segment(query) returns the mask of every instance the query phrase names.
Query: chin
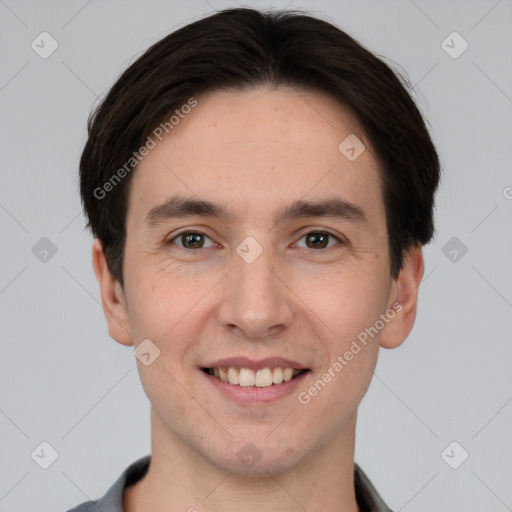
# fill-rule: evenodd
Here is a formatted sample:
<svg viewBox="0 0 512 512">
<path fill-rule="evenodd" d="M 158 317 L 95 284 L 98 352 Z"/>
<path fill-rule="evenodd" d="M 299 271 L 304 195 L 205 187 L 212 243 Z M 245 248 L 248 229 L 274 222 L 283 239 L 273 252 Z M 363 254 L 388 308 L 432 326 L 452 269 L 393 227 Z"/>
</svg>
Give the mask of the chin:
<svg viewBox="0 0 512 512">
<path fill-rule="evenodd" d="M 238 475 L 248 477 L 259 477 L 264 476 L 269 477 L 268 473 L 278 474 L 292 469 L 297 466 L 305 455 L 303 447 L 293 447 L 288 443 L 281 442 L 280 446 L 263 439 L 261 443 L 253 442 L 249 440 L 240 443 L 236 443 L 237 449 L 233 449 L 235 443 L 225 449 L 222 454 L 216 453 L 213 457 L 209 457 L 211 463 L 220 469 Z"/>
</svg>

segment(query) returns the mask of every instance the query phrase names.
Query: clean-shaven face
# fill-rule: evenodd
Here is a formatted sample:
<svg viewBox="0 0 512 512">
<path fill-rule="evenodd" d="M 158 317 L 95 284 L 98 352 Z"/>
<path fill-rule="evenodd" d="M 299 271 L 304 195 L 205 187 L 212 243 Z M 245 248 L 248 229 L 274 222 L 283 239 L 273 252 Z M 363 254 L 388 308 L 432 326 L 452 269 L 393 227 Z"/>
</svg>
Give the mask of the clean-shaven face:
<svg viewBox="0 0 512 512">
<path fill-rule="evenodd" d="M 161 352 L 149 366 L 137 361 L 143 386 L 150 400 L 159 431 L 206 462 L 229 471 L 252 473 L 292 469 L 353 431 L 357 406 L 368 388 L 377 357 L 380 333 L 371 338 L 341 369 L 333 372 L 333 363 L 346 353 L 360 334 L 389 309 L 397 294 L 391 274 L 382 184 L 376 159 L 369 145 L 353 162 L 338 147 L 351 133 L 363 138 L 351 113 L 332 98 L 320 93 L 256 89 L 242 92 L 216 92 L 197 97 L 197 106 L 144 158 L 135 172 L 130 187 L 124 267 L 125 293 L 131 336 L 136 346 L 148 338 Z M 324 374 L 324 384 L 308 392 Z"/>
</svg>

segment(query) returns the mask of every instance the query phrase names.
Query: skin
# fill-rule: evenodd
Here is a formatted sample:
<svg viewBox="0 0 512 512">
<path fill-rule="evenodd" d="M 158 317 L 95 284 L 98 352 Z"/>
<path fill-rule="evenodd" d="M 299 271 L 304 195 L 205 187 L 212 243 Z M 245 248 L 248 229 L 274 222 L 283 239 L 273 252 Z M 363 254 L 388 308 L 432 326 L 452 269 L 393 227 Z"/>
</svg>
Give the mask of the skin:
<svg viewBox="0 0 512 512">
<path fill-rule="evenodd" d="M 123 287 L 111 276 L 99 241 L 93 243 L 93 261 L 110 335 L 122 345 L 137 345 L 148 337 L 162 352 L 148 367 L 136 360 L 143 387 L 151 403 L 152 460 L 147 477 L 124 492 L 124 506 L 126 511 L 205 511 L 316 510 L 357 511 L 353 479 L 356 409 L 368 388 L 380 347 L 391 348 L 401 345 L 413 327 L 417 303 L 417 290 L 424 271 L 421 247 L 412 247 L 405 255 L 404 266 L 396 280 L 391 278 L 382 184 L 377 159 L 349 110 L 330 97 L 318 92 L 260 88 L 237 92 L 212 92 L 198 98 L 198 105 L 139 164 L 130 187 Z M 258 359 L 277 355 L 300 362 L 311 370 L 297 391 L 265 406 L 242 406 L 220 394 L 198 370 L 201 363 L 235 355 Z M 235 217 L 229 223 L 213 217 L 171 218 L 150 229 L 143 221 L 152 207 L 177 194 L 220 203 L 232 209 Z M 335 194 L 364 210 L 365 223 L 331 217 L 295 218 L 274 224 L 275 211 L 295 200 L 321 200 Z M 376 322 L 397 300 L 403 308 L 306 406 L 298 403 L 297 392 L 307 390 L 350 346 L 359 333 Z M 337 147 L 352 132 L 366 144 L 366 150 L 351 163 Z M 264 250 L 250 265 L 235 250 L 246 236 L 252 236 Z M 183 238 L 171 239 L 184 228 L 205 234 L 203 249 L 183 248 Z M 262 457 L 248 468 L 236 453 L 250 441 Z M 311 231 L 333 234 L 323 255 L 311 242 Z"/>
</svg>

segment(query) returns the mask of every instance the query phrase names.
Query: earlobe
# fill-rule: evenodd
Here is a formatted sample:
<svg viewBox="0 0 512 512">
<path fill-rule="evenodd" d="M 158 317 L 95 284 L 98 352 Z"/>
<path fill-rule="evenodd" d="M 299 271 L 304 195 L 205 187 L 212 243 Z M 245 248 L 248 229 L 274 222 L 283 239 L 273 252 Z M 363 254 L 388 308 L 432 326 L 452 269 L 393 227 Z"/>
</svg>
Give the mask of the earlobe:
<svg viewBox="0 0 512 512">
<path fill-rule="evenodd" d="M 380 345 L 385 348 L 395 348 L 403 343 L 411 331 L 415 321 L 417 308 L 419 286 L 424 273 L 424 265 L 422 251 L 422 247 L 419 245 L 410 248 L 404 255 L 404 259 L 403 266 L 399 273 L 392 288 L 392 295 L 390 298 L 389 308 L 394 309 L 396 313 L 392 320 L 387 324 L 381 333 Z"/>
<path fill-rule="evenodd" d="M 97 238 L 93 241 L 92 256 L 93 267 L 100 289 L 101 300 L 103 309 L 107 322 L 109 334 L 116 341 L 124 345 L 133 345 L 133 343 L 124 293 L 122 288 L 119 282 L 115 280 L 110 272 L 101 243 Z"/>
</svg>

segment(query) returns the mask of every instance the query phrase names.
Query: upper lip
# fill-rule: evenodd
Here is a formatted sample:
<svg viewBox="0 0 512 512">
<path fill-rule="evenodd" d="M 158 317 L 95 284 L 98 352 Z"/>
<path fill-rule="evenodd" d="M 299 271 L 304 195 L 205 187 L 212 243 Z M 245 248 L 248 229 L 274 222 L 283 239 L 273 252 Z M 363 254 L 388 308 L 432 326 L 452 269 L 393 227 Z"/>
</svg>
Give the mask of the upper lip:
<svg viewBox="0 0 512 512">
<path fill-rule="evenodd" d="M 279 357 L 272 357 L 256 360 L 244 357 L 236 357 L 234 358 L 224 358 L 202 365 L 203 368 L 215 368 L 224 367 L 246 368 L 254 370 L 258 370 L 264 368 L 273 368 L 278 367 L 287 368 L 291 368 L 299 370 L 307 369 L 307 367 L 302 364 L 295 361 Z"/>
</svg>

